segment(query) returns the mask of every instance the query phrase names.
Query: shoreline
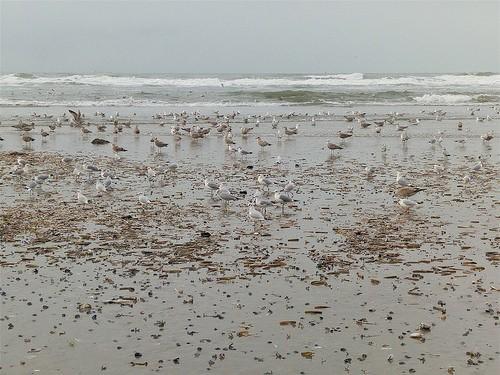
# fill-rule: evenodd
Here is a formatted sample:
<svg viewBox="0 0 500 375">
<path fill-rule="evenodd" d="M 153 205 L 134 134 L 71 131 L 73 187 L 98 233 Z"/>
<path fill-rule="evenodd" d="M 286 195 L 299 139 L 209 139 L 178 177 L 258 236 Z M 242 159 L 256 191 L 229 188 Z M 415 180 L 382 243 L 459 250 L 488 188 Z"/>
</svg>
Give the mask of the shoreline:
<svg viewBox="0 0 500 375">
<path fill-rule="evenodd" d="M 165 372 L 176 374 L 223 373 L 253 374 L 302 372 L 306 374 L 350 373 L 454 373 L 493 374 L 498 367 L 499 261 L 498 194 L 494 183 L 499 178 L 497 138 L 483 143 L 479 135 L 496 129 L 499 119 L 478 123 L 462 106 L 439 121 L 424 116 L 418 125 L 410 125 L 406 119 L 419 115 L 415 111 L 382 126 L 381 134 L 343 120 L 344 113 L 311 121 L 311 114 L 282 119 L 274 130 L 271 116 L 262 117 L 258 127 L 254 117 L 244 126 L 245 111 L 231 120 L 234 142 L 253 153 L 243 158 L 228 150 L 223 137 L 209 123 L 215 114 L 205 111 L 211 119 L 195 121 L 190 114 L 186 126 L 195 124 L 212 130 L 204 139 L 193 139 L 182 130 L 180 141 L 170 135 L 170 125 L 178 121 L 168 114 L 165 119 L 153 119 L 154 109 L 134 108 L 118 116 L 118 124 L 131 123 L 116 134 L 110 117 L 117 109 L 111 108 L 103 119 L 85 111 L 91 135 L 65 122 L 41 142 L 40 130 L 54 120 L 32 117 L 32 107 L 16 118 L 2 112 L 0 155 L 0 210 L 2 316 L 0 323 L 2 342 L 2 370 L 14 375 L 29 372 L 85 373 Z M 272 179 L 269 197 L 291 179 L 297 185 L 291 204 L 269 207 L 265 222 L 255 225 L 247 216 L 249 198 L 259 186 L 259 173 Z M 412 185 L 426 188 L 413 198 L 420 206 L 407 212 L 397 205 L 395 174 L 401 170 Z M 239 198 L 225 208 L 220 200 L 212 199 L 203 182 L 204 177 L 223 183 Z M 77 180 L 73 168 L 89 163 L 112 175 L 112 188 L 100 195 L 95 188 L 99 172 L 82 173 Z M 20 120 L 36 122 L 31 148 L 25 148 L 18 131 L 11 127 Z M 337 134 L 352 126 L 354 133 L 333 156 L 325 146 L 326 138 L 341 144 Z M 97 136 L 128 149 L 117 159 L 109 145 L 96 146 L 89 143 Z M 24 186 L 38 174 L 51 175 L 31 196 Z M 21 156 L 32 168 L 20 178 L 10 173 Z M 276 131 L 297 123 L 299 135 L 277 137 Z M 151 146 L 151 134 L 170 144 L 160 153 Z M 403 145 L 397 124 L 408 127 L 409 140 Z M 89 198 L 89 204 L 79 204 L 75 196 L 78 189 Z M 477 172 L 469 172 L 480 154 L 485 165 Z M 142 191 L 152 202 L 142 207 L 137 198 Z M 256 142 L 259 135 L 273 145 L 261 149 Z M 462 131 L 457 130 L 456 114 L 465 118 Z M 254 127 L 249 136 L 240 135 L 241 126 Z M 442 145 L 428 143 L 442 132 Z M 383 116 L 367 110 L 369 122 Z M 148 181 L 147 166 L 158 173 Z M 372 176 L 365 175 L 367 165 L 376 168 Z M 474 177 L 468 185 L 462 181 L 466 173 Z M 106 125 L 104 132 L 95 130 L 100 123 Z M 435 163 L 446 169 L 435 173 Z M 251 108 L 250 114 L 259 115 L 259 109 Z M 142 132 L 133 134 L 135 124 Z M 227 107 L 221 115 L 233 113 Z"/>
</svg>

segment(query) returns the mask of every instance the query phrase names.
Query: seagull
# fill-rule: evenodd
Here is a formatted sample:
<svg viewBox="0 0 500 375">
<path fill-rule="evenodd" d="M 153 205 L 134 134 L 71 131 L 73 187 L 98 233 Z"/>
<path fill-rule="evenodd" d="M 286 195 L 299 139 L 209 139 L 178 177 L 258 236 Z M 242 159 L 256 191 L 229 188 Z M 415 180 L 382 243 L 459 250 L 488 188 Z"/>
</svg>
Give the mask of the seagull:
<svg viewBox="0 0 500 375">
<path fill-rule="evenodd" d="M 470 183 L 472 179 L 470 175 L 466 175 L 463 177 L 463 181 L 465 185 L 466 184 Z"/>
<path fill-rule="evenodd" d="M 254 207 L 255 206 L 250 205 L 249 208 L 248 215 L 250 219 L 254 221 L 254 230 L 256 230 L 257 223 L 260 221 L 264 221 L 265 219 L 263 214 Z"/>
<path fill-rule="evenodd" d="M 179 165 L 176 162 L 172 161 L 167 161 L 166 163 L 166 167 L 168 171 L 174 172 L 178 169 Z"/>
<path fill-rule="evenodd" d="M 241 127 L 241 133 L 242 135 L 246 135 L 249 134 L 250 131 L 254 129 L 250 127 Z"/>
<path fill-rule="evenodd" d="M 14 174 L 14 175 L 19 177 L 24 174 L 24 171 L 22 167 L 16 165 L 16 166 L 13 167 L 10 173 Z"/>
<path fill-rule="evenodd" d="M 341 140 L 343 140 L 353 136 L 354 135 L 350 132 L 346 132 L 338 131 L 338 135 Z"/>
<path fill-rule="evenodd" d="M 253 154 L 251 153 L 253 152 L 244 150 L 240 147 L 238 147 L 237 150 L 238 153 L 242 158 L 248 155 Z"/>
<path fill-rule="evenodd" d="M 230 131 L 228 132 L 224 135 L 224 140 L 225 144 L 230 145 L 234 145 L 235 143 L 232 138 L 232 134 Z"/>
<path fill-rule="evenodd" d="M 257 139 L 257 143 L 263 148 L 269 146 L 271 146 L 271 144 L 265 140 L 263 139 L 259 136 L 255 139 Z"/>
<path fill-rule="evenodd" d="M 471 168 L 473 172 L 476 172 L 480 170 L 483 166 L 483 165 L 482 161 L 478 161 L 480 162 L 476 164 Z"/>
<path fill-rule="evenodd" d="M 373 176 L 373 175 L 375 171 L 375 167 L 371 166 L 366 166 L 365 169 L 366 175 L 369 177 Z"/>
<path fill-rule="evenodd" d="M 290 128 L 284 127 L 284 131 L 287 136 L 293 135 L 297 135 L 298 134 L 298 130 L 297 126 L 294 128 Z"/>
<path fill-rule="evenodd" d="M 159 139 L 155 137 L 154 139 L 154 143 L 157 148 L 158 148 L 159 152 L 160 154 L 161 152 L 161 148 L 167 147 L 168 145 L 168 144 L 159 140 Z"/>
<path fill-rule="evenodd" d="M 402 175 L 400 172 L 397 172 L 396 182 L 401 186 L 408 186 L 408 182 L 407 181 Z"/>
<path fill-rule="evenodd" d="M 335 150 L 341 150 L 344 148 L 342 147 L 330 142 L 331 141 L 327 140 L 327 147 L 330 151 L 331 149 L 332 154 L 333 154 Z"/>
<path fill-rule="evenodd" d="M 404 143 L 408 141 L 409 139 L 409 137 L 406 131 L 402 131 L 401 135 L 400 136 L 402 142 Z"/>
<path fill-rule="evenodd" d="M 93 172 L 100 172 L 100 169 L 97 167 L 93 165 L 89 164 L 84 164 L 82 168 L 88 172 L 88 178 L 90 179 L 92 171 Z"/>
<path fill-rule="evenodd" d="M 112 181 L 111 176 L 108 175 L 104 181 L 104 185 L 106 189 L 110 188 L 112 183 Z"/>
<path fill-rule="evenodd" d="M 264 186 L 268 188 L 272 183 L 272 181 L 268 178 L 260 174 L 257 179 L 259 184 Z"/>
<path fill-rule="evenodd" d="M 286 193 L 284 192 L 280 192 L 276 191 L 274 195 L 275 201 L 276 201 L 282 205 L 282 213 L 284 213 L 284 207 L 286 203 L 292 202 L 292 198 Z"/>
<path fill-rule="evenodd" d="M 293 181 L 289 180 L 291 181 L 286 182 L 288 183 L 284 186 L 284 192 L 289 193 L 291 193 L 294 189 L 295 191 L 296 186 L 293 182 Z"/>
<path fill-rule="evenodd" d="M 204 180 L 204 184 L 206 188 L 210 189 L 211 193 L 211 197 L 213 198 L 213 193 L 219 189 L 219 185 L 215 182 L 213 181 L 209 181 L 209 180 L 205 178 Z"/>
<path fill-rule="evenodd" d="M 29 174 L 32 170 L 30 164 L 26 163 L 23 168 L 24 175 L 25 174 Z"/>
<path fill-rule="evenodd" d="M 236 196 L 232 195 L 228 189 L 223 186 L 220 186 L 216 193 L 216 194 L 219 198 L 223 200 L 224 204 L 224 208 L 226 208 L 227 202 L 232 201 L 234 201 L 238 199 Z"/>
<path fill-rule="evenodd" d="M 128 151 L 124 148 L 117 145 L 113 143 L 112 144 L 112 149 L 113 153 L 118 154 L 120 152 L 125 152 Z"/>
<path fill-rule="evenodd" d="M 99 180 L 96 181 L 96 185 L 95 187 L 98 194 L 102 193 L 107 191 L 105 186 L 104 183 Z"/>
<path fill-rule="evenodd" d="M 407 210 L 418 205 L 418 203 L 409 199 L 405 198 L 403 198 L 399 200 L 398 204 Z"/>
<path fill-rule="evenodd" d="M 490 132 L 482 135 L 481 134 L 481 138 L 483 142 L 489 142 L 492 138 L 493 140 L 493 133 Z"/>
<path fill-rule="evenodd" d="M 47 179 L 48 181 L 49 175 L 43 174 L 42 175 L 38 175 L 34 177 L 34 181 L 39 185 L 42 185 Z"/>
<path fill-rule="evenodd" d="M 396 196 L 403 198 L 407 198 L 414 195 L 419 192 L 425 190 L 425 189 L 417 187 L 405 186 L 404 187 L 400 187 L 400 188 L 396 190 Z"/>
<path fill-rule="evenodd" d="M 30 196 L 32 195 L 33 191 L 37 186 L 37 183 L 33 180 L 29 182 L 26 186 L 27 191 L 28 191 Z"/>
<path fill-rule="evenodd" d="M 31 142 L 36 140 L 30 136 L 26 135 L 24 135 L 23 137 L 22 135 L 22 140 L 25 142 L 27 146 L 31 146 Z"/>
<path fill-rule="evenodd" d="M 77 200 L 79 204 L 88 204 L 89 202 L 88 198 L 79 191 L 77 193 Z"/>
<path fill-rule="evenodd" d="M 80 111 L 76 112 L 72 110 L 69 110 L 69 112 L 73 117 L 73 122 L 77 125 L 82 125 L 83 123 L 83 117 Z"/>
<path fill-rule="evenodd" d="M 273 205 L 273 202 L 270 200 L 264 197 L 261 191 L 259 190 L 257 190 L 254 194 L 254 202 L 256 206 L 261 207 L 262 207 L 263 211 L 266 212 L 267 208 Z"/>
<path fill-rule="evenodd" d="M 76 165 L 73 171 L 73 174 L 75 177 L 77 181 L 82 173 L 82 170 L 77 166 Z"/>
<path fill-rule="evenodd" d="M 156 171 L 152 168 L 149 166 L 148 165 L 147 172 L 147 176 L 149 180 L 150 178 L 150 180 L 155 178 L 156 176 Z"/>
<path fill-rule="evenodd" d="M 49 133 L 47 132 L 43 129 L 41 129 L 40 133 L 42 137 L 42 140 L 44 140 L 48 135 L 49 137 Z"/>
</svg>

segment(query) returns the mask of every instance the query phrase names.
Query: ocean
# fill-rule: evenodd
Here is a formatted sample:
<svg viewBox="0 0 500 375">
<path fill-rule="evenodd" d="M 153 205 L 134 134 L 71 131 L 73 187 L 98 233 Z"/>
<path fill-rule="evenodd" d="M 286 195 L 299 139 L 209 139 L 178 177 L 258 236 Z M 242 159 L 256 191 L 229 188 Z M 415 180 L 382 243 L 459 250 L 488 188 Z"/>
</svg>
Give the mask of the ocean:
<svg viewBox="0 0 500 375">
<path fill-rule="evenodd" d="M 17 73 L 0 75 L 0 107 L 49 107 L 53 106 L 78 107 L 163 107 L 201 107 L 314 106 L 385 105 L 455 105 L 500 104 L 500 74 L 495 73 L 453 74 L 383 74 L 362 73 L 342 74 L 201 74 L 195 75 L 179 74 L 34 74 Z"/>
</svg>

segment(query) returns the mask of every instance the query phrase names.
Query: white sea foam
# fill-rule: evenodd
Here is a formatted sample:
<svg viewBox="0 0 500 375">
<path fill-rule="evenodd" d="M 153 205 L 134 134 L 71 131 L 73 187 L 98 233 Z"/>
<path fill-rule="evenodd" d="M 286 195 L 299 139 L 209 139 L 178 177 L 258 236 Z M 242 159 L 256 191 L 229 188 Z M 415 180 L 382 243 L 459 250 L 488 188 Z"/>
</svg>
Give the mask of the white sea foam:
<svg viewBox="0 0 500 375">
<path fill-rule="evenodd" d="M 0 98 L 0 107 L 11 107 L 15 106 L 24 107 L 50 107 L 54 106 L 71 107 L 125 107 L 129 106 L 142 107 L 246 107 L 250 106 L 254 107 L 263 106 L 286 106 L 293 105 L 293 103 L 281 102 L 234 102 L 230 101 L 210 102 L 181 102 L 175 103 L 158 100 L 141 100 L 129 98 L 123 99 L 113 99 L 92 101 L 90 100 L 73 100 L 51 101 L 27 100 L 16 100 Z"/>
<path fill-rule="evenodd" d="M 469 95 L 451 94 L 445 94 L 441 95 L 435 94 L 425 94 L 425 95 L 418 97 L 413 98 L 417 103 L 422 104 L 455 104 L 466 103 L 471 101 L 475 98 Z"/>
<path fill-rule="evenodd" d="M 316 75 L 309 75 L 305 76 L 306 78 L 317 79 L 330 79 L 351 80 L 360 80 L 364 78 L 364 77 L 363 73 L 351 73 L 349 74 L 336 74 Z"/>
<path fill-rule="evenodd" d="M 296 76 L 287 78 L 281 77 L 254 77 L 229 79 L 213 77 L 189 78 L 142 77 L 128 76 L 92 75 L 42 76 L 9 74 L 0 76 L 0 85 L 5 86 L 60 84 L 131 87 L 146 86 L 165 86 L 193 88 L 198 87 L 234 87 L 238 88 L 257 87 L 325 86 L 423 86 L 436 87 L 459 86 L 489 86 L 496 87 L 500 86 L 500 74 L 490 75 L 454 75 L 450 74 L 431 76 L 408 76 L 373 78 L 367 78 L 361 73 L 348 74 Z"/>
</svg>

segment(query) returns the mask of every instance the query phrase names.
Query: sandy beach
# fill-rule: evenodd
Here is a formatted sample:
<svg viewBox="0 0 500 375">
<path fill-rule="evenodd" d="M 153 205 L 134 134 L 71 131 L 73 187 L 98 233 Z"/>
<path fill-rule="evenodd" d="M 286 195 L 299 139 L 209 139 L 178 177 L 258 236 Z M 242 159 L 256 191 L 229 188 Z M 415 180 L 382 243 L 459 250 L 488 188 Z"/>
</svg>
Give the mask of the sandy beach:
<svg viewBox="0 0 500 375">
<path fill-rule="evenodd" d="M 499 367 L 500 258 L 499 197 L 498 109 L 491 105 L 473 105 L 481 110 L 471 115 L 469 105 L 441 106 L 368 105 L 352 107 L 295 107 L 187 108 L 184 115 L 177 106 L 160 111 L 150 107 L 80 107 L 84 125 L 74 124 L 66 107 L 4 107 L 0 116 L 0 246 L 1 296 L 0 340 L 1 374 L 120 374 L 129 373 L 208 374 L 496 374 Z M 289 204 L 276 203 L 262 212 L 265 220 L 256 223 L 247 215 L 257 189 L 272 201 L 290 180 L 295 184 Z M 396 173 L 401 171 L 410 186 L 425 189 L 408 198 L 418 204 L 408 210 L 398 205 Z M 204 179 L 224 184 L 236 200 L 225 203 L 204 185 Z M 211 131 L 199 140 L 188 133 L 197 127 Z M 103 193 L 96 190 L 96 182 L 104 180 L 112 181 Z M 27 132 L 13 128 L 19 121 L 35 128 Z M 154 137 L 169 144 L 160 151 L 150 140 Z M 272 181 L 267 189 L 258 183 L 259 174 Z M 343 117 L 354 112 L 367 113 L 349 122 Z M 343 148 L 332 153 L 327 147 L 327 139 Z M 35 177 L 43 175 L 46 179 L 26 190 Z M 230 126 L 233 144 L 230 150 L 225 139 Z M 113 143 L 127 150 L 116 155 L 111 149 Z M 36 139 L 29 145 L 22 141 L 23 133 Z M 89 200 L 87 204 L 77 201 L 77 190 Z M 284 127 L 298 129 L 296 135 L 285 135 Z M 267 147 L 258 146 L 257 136 L 272 144 Z M 90 143 L 97 137 L 111 143 L 99 145 Z M 338 132 L 348 133 L 351 126 L 353 135 L 341 140 Z M 252 154 L 242 155 L 235 151 L 238 146 Z M 229 126 L 222 133 L 216 130 L 223 122 Z M 179 126 L 178 135 L 171 135 L 171 127 Z M 140 193 L 151 202 L 140 204 Z M 480 139 L 484 134 L 494 134 L 491 140 Z M 241 127 L 253 128 L 243 136 Z M 402 132 L 410 138 L 402 143 Z M 50 133 L 42 138 L 41 128 Z"/>
</svg>

